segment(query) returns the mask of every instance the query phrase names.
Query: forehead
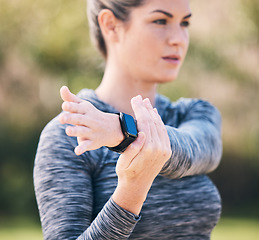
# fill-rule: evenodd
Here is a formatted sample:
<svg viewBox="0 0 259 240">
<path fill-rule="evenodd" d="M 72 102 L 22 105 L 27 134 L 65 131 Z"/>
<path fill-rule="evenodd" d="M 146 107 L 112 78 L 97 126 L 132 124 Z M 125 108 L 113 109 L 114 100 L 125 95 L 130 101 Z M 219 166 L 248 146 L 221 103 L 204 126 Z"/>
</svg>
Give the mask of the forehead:
<svg viewBox="0 0 259 240">
<path fill-rule="evenodd" d="M 176 17 L 182 18 L 190 14 L 191 12 L 190 5 L 190 1 L 188 0 L 146 0 L 144 4 L 138 7 L 132 9 L 130 14 L 132 20 L 151 15 L 151 13 L 156 11 L 157 10 L 161 10 L 167 12 Z"/>
<path fill-rule="evenodd" d="M 157 10 L 163 10 L 169 12 L 175 16 L 177 15 L 181 15 L 185 16 L 189 14 L 191 12 L 189 0 L 146 0 L 143 5 L 140 6 L 136 8 L 132 9 L 132 15 L 136 15 L 140 16 L 140 14 L 149 14 L 154 11 Z"/>
</svg>

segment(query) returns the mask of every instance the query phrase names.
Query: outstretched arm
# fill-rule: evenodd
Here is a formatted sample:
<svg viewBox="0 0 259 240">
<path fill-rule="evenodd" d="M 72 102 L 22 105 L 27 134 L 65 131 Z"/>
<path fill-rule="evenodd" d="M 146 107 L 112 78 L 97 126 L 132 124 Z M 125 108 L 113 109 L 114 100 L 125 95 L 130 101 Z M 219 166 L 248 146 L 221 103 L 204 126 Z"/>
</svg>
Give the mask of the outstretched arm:
<svg viewBox="0 0 259 240">
<path fill-rule="evenodd" d="M 179 124 L 177 128 L 169 125 L 166 126 L 171 143 L 172 153 L 171 157 L 164 166 L 161 172 L 161 174 L 170 178 L 176 178 L 193 175 L 204 174 L 211 172 L 217 167 L 220 161 L 222 153 L 221 126 L 221 116 L 217 109 L 208 102 L 200 100 L 181 99 L 176 105 L 179 113 Z M 167 117 L 170 119 L 171 115 Z"/>
<path fill-rule="evenodd" d="M 160 174 L 170 178 L 176 178 L 193 175 L 204 174 L 208 173 L 214 170 L 219 164 L 222 152 L 221 127 L 221 118 L 217 109 L 206 101 L 198 100 L 191 100 L 184 99 L 177 102 L 177 107 L 179 118 L 179 123 L 177 127 L 173 127 L 169 119 L 174 117 L 169 115 L 164 120 L 171 145 L 172 153 L 170 158 L 164 166 Z M 67 127 L 67 135 L 78 137 L 79 146 L 74 150 L 78 154 L 103 146 L 116 146 L 122 141 L 123 137 L 120 128 L 118 117 L 117 115 L 104 113 L 94 108 L 92 104 L 79 98 L 71 93 L 65 86 L 61 90 L 61 95 L 64 101 L 62 106 L 63 110 L 71 112 L 60 116 L 61 123 L 69 123 L 75 125 L 72 127 Z M 152 108 L 148 99 L 143 100 L 139 100 L 138 105 L 144 103 L 146 107 Z M 89 131 L 87 127 L 87 119 L 93 123 L 92 131 Z M 98 119 L 102 120 L 98 124 Z M 64 116 L 68 117 L 65 120 Z M 106 127 L 104 123 L 108 124 Z"/>
</svg>

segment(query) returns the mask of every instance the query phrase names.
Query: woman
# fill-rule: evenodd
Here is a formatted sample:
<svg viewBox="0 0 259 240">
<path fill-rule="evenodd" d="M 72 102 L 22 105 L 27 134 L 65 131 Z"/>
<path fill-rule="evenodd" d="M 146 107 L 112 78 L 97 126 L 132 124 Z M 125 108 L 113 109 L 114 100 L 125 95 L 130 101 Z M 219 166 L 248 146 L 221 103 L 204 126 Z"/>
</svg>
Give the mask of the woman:
<svg viewBox="0 0 259 240">
<path fill-rule="evenodd" d="M 93 39 L 107 62 L 101 84 L 96 90 L 84 89 L 77 96 L 72 94 L 67 87 L 62 87 L 61 92 L 63 113 L 49 123 L 42 132 L 35 161 L 34 176 L 35 189 L 45 239 L 208 239 L 219 218 L 221 207 L 221 202 L 217 189 L 206 175 L 218 166 L 222 152 L 221 137 L 221 121 L 219 112 L 210 103 L 196 99 L 181 99 L 174 103 L 156 93 L 157 84 L 173 81 L 177 76 L 186 54 L 189 41 L 188 30 L 191 14 L 188 0 L 132 0 L 128 1 L 116 0 L 90 0 L 88 4 L 89 23 Z M 129 114 L 136 119 L 138 133 L 121 127 L 128 124 L 132 128 L 136 127 Z M 124 131 L 131 131 L 131 139 Z M 118 112 L 127 113 L 119 116 Z"/>
</svg>

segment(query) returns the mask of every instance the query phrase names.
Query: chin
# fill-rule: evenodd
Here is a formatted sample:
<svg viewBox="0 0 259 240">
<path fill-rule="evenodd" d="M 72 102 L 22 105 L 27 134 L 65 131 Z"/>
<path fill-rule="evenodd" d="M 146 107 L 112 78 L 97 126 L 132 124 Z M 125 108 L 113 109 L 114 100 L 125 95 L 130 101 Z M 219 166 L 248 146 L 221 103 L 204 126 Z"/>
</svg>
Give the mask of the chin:
<svg viewBox="0 0 259 240">
<path fill-rule="evenodd" d="M 152 74 L 147 77 L 146 76 L 146 81 L 152 83 L 150 82 L 158 84 L 169 83 L 175 81 L 177 79 L 179 71 L 173 71 L 167 72 L 169 71 L 163 72 L 159 72 L 157 71 L 156 73 L 152 75 Z"/>
<path fill-rule="evenodd" d="M 162 77 L 164 78 L 160 78 L 159 83 L 168 83 L 172 82 L 176 80 L 178 76 L 178 74 L 170 74 L 172 75 L 167 76 L 169 75 Z"/>
<path fill-rule="evenodd" d="M 180 68 L 176 69 L 169 71 L 160 72 L 160 77 L 159 75 L 160 81 L 162 84 L 163 82 L 166 83 L 172 82 L 176 80 L 179 74 L 179 70 L 181 69 L 178 69 Z"/>
</svg>

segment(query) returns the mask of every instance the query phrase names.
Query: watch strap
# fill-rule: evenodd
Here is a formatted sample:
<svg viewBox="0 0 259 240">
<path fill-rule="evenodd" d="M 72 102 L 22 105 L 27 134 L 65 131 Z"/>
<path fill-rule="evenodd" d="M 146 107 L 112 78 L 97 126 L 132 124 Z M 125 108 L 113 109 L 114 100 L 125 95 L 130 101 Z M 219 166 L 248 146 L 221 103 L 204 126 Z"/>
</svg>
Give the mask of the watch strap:
<svg viewBox="0 0 259 240">
<path fill-rule="evenodd" d="M 118 145 L 114 147 L 107 147 L 111 150 L 119 153 L 123 153 L 127 148 L 135 139 L 136 138 L 129 137 L 128 138 L 124 138 L 124 140 Z"/>
<path fill-rule="evenodd" d="M 111 150 L 119 153 L 123 153 L 126 149 L 137 137 L 137 132 L 136 130 L 136 135 L 131 135 L 133 134 L 128 133 L 126 123 L 124 120 L 124 116 L 126 115 L 131 117 L 134 121 L 133 117 L 124 113 L 120 112 L 121 113 L 118 113 L 122 132 L 125 138 L 124 139 L 120 144 L 114 147 L 107 147 Z M 136 122 L 134 120 L 135 126 L 137 129 L 136 124 Z"/>
</svg>

